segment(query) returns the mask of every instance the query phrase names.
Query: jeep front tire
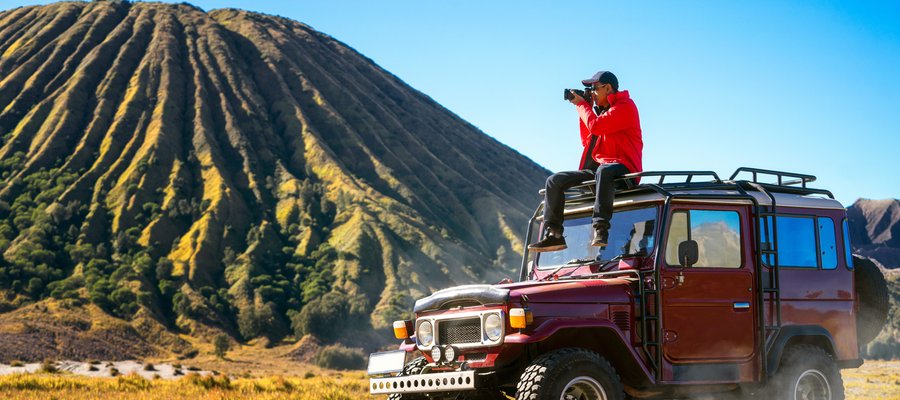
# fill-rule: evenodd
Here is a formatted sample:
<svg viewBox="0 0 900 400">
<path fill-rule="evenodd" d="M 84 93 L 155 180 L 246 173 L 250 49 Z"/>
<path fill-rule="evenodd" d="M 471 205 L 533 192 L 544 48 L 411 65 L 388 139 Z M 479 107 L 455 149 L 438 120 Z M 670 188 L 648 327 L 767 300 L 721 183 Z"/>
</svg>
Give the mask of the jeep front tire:
<svg viewBox="0 0 900 400">
<path fill-rule="evenodd" d="M 564 348 L 543 355 L 534 360 L 524 371 L 517 385 L 516 400 L 551 400 L 567 399 L 592 400 L 624 400 L 624 393 L 621 381 L 615 370 L 607 360 L 595 353 L 584 349 L 572 348 Z"/>
<path fill-rule="evenodd" d="M 769 385 L 767 398 L 781 400 L 843 400 L 845 396 L 841 374 L 830 354 L 819 347 L 808 345 L 797 345 L 786 350 L 779 368 L 775 376 Z"/>
<path fill-rule="evenodd" d="M 403 371 L 396 376 L 409 376 L 421 374 L 427 364 L 427 360 L 422 356 L 415 358 L 405 365 Z M 422 400 L 426 399 L 426 396 L 422 394 L 415 394 L 409 393 L 403 394 L 399 393 L 396 393 L 389 395 L 388 400 Z"/>
</svg>

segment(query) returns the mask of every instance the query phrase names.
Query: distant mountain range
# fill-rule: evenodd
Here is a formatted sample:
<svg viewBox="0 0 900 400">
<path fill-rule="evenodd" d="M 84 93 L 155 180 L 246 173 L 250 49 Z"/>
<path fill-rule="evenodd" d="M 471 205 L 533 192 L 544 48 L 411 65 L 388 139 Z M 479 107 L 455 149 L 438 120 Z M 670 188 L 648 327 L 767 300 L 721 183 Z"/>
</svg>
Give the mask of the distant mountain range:
<svg viewBox="0 0 900 400">
<path fill-rule="evenodd" d="M 855 253 L 874 259 L 887 269 L 895 269 L 900 268 L 900 200 L 894 199 L 879 200 L 859 199 L 847 209 L 850 228 L 851 243 Z"/>
</svg>

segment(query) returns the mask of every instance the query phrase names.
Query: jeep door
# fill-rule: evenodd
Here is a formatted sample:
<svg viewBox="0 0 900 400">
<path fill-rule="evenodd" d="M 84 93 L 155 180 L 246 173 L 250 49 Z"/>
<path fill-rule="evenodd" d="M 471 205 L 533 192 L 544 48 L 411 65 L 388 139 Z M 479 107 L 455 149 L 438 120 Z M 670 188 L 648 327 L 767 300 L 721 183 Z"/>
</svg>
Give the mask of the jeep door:
<svg viewBox="0 0 900 400">
<path fill-rule="evenodd" d="M 668 218 L 669 223 L 660 258 L 664 357 L 673 367 L 673 380 L 696 380 L 733 381 L 739 378 L 738 364 L 751 361 L 755 351 L 756 330 L 755 325 L 756 306 L 753 300 L 755 282 L 754 275 L 754 261 L 748 239 L 752 235 L 747 206 L 677 205 L 670 207 Z M 680 242 L 691 240 L 697 242 L 698 254 L 696 263 L 687 267 L 680 266 L 678 250 Z"/>
</svg>

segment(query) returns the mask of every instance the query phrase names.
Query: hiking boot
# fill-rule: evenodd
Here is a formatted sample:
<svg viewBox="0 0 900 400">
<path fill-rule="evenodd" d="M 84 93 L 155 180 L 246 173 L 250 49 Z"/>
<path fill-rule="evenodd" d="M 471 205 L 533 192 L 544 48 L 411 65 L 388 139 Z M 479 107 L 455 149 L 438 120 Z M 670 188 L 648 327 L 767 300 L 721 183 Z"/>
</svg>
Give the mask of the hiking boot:
<svg viewBox="0 0 900 400">
<path fill-rule="evenodd" d="M 608 243 L 608 227 L 599 227 L 595 229 L 595 234 L 594 238 L 591 243 L 592 246 L 599 247 L 605 247 Z"/>
<path fill-rule="evenodd" d="M 543 239 L 528 246 L 529 251 L 536 252 L 547 252 L 563 250 L 567 248 L 567 245 L 564 237 L 562 236 L 562 232 L 558 232 L 552 229 L 548 229 L 547 233 Z"/>
</svg>

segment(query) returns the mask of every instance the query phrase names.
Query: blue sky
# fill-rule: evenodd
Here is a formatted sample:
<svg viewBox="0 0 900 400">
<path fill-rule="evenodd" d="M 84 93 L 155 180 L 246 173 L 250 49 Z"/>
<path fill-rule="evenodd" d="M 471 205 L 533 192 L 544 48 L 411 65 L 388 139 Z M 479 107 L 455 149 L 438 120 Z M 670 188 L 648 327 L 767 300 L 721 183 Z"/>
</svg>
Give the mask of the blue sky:
<svg viewBox="0 0 900 400">
<path fill-rule="evenodd" d="M 274 2 L 226 0 L 191 2 L 204 9 L 235 7 L 297 19 L 346 43 L 495 138 L 553 171 L 576 168 L 581 151 L 574 108 L 560 98 L 563 87 L 579 87 L 579 81 L 600 69 L 616 72 L 622 88 L 629 90 L 640 111 L 644 133 L 644 167 L 648 170 L 675 169 L 712 169 L 725 176 L 741 165 L 809 173 L 820 177 L 815 186 L 830 189 L 847 206 L 857 198 L 900 198 L 900 137 L 900 1 L 757 1 L 753 2 L 669 1 L 620 2 L 440 1 L 294 1 Z M 3 9 L 37 2 L 0 1 Z"/>
</svg>

